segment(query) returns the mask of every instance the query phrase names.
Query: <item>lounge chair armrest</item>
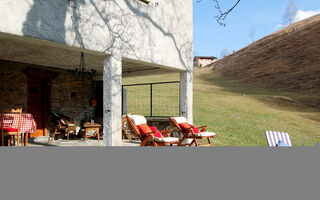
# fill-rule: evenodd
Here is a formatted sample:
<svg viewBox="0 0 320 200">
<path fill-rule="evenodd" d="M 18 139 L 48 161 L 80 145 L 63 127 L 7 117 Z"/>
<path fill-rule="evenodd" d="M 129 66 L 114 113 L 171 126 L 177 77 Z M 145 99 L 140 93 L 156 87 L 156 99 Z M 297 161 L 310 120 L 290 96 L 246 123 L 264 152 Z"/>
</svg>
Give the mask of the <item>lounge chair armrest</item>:
<svg viewBox="0 0 320 200">
<path fill-rule="evenodd" d="M 151 133 L 146 133 L 146 138 L 150 138 L 153 142 L 154 141 L 154 137 L 153 133 L 155 132 L 149 132 Z"/>
<path fill-rule="evenodd" d="M 188 133 L 192 133 L 193 134 L 194 133 L 193 128 L 194 127 L 191 127 L 187 129 L 188 131 Z"/>
<path fill-rule="evenodd" d="M 199 131 L 203 132 L 204 131 L 208 131 L 205 129 L 209 126 L 206 125 L 205 126 L 197 127 L 198 129 L 202 129 Z"/>
<path fill-rule="evenodd" d="M 156 132 L 148 132 L 150 133 L 145 133 L 145 135 L 150 136 L 148 135 L 152 135 Z"/>
</svg>

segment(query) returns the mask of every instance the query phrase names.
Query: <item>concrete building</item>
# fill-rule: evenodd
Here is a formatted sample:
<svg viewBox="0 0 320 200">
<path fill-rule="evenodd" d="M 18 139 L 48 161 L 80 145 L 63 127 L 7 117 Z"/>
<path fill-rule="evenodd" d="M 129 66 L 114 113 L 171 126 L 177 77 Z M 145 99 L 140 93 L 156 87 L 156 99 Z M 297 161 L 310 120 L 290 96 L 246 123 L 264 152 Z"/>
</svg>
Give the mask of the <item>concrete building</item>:
<svg viewBox="0 0 320 200">
<path fill-rule="evenodd" d="M 213 63 L 217 60 L 217 58 L 213 56 L 196 56 L 193 61 L 194 63 L 194 67 L 196 68 L 200 68 L 205 67 Z"/>
<path fill-rule="evenodd" d="M 39 113 L 35 117 L 39 130 L 34 136 L 46 135 L 50 126 L 50 111 L 63 111 L 80 119 L 92 115 L 96 110 L 88 103 L 93 96 L 96 90 L 102 90 L 103 100 L 103 105 L 100 109 L 101 117 L 103 123 L 104 145 L 109 146 L 116 146 L 121 145 L 121 93 L 122 77 L 138 76 L 167 73 L 180 73 L 180 114 L 192 122 L 193 54 L 193 8 L 192 1 L 178 0 L 152 1 L 148 5 L 139 0 L 111 0 L 105 1 L 95 0 L 0 0 L 0 93 L 1 97 L 0 102 L 2 107 L 23 106 L 26 111 Z M 80 59 L 84 64 L 86 71 L 80 74 L 74 69 L 79 68 Z M 85 59 L 80 57 L 82 51 Z"/>
</svg>

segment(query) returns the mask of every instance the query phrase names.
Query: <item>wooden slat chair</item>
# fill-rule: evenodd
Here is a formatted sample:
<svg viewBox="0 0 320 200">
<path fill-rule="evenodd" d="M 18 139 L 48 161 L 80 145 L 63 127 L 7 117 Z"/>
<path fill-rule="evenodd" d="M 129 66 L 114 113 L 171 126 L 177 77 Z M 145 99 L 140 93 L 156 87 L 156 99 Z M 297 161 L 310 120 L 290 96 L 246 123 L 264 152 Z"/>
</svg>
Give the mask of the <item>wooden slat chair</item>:
<svg viewBox="0 0 320 200">
<path fill-rule="evenodd" d="M 289 134 L 286 132 L 279 132 L 267 131 L 265 132 L 268 143 L 270 147 L 290 146 L 291 147 L 292 145 Z"/>
<path fill-rule="evenodd" d="M 131 141 L 132 141 L 131 135 L 129 133 L 128 135 L 127 126 L 127 119 L 126 117 L 122 117 L 122 139 L 127 139 Z"/>
<path fill-rule="evenodd" d="M 15 136 L 17 136 L 17 146 L 19 146 L 19 142 L 20 140 L 19 136 L 20 134 L 21 120 L 22 112 L 22 108 L 17 108 L 19 109 L 12 109 L 9 111 L 5 110 L 1 112 L 1 140 L 2 146 L 4 146 L 5 138 L 6 136 L 8 139 L 8 146 L 11 146 L 11 142 L 12 140 L 15 146 Z M 10 116 L 8 118 L 12 118 L 8 121 L 12 120 L 12 123 L 8 124 L 5 124 L 5 121 L 9 119 L 5 116 Z M 18 118 L 17 122 L 15 119 L 17 114 Z"/>
<path fill-rule="evenodd" d="M 172 126 L 176 127 L 183 136 L 178 145 L 181 146 L 187 139 L 191 139 L 192 140 L 190 144 L 188 141 L 190 147 L 191 146 L 194 144 L 196 146 L 212 146 L 210 139 L 211 138 L 215 137 L 216 134 L 212 132 L 207 132 L 206 128 L 207 126 L 198 127 L 194 127 L 193 125 L 188 124 L 186 118 L 184 117 L 171 117 L 169 118 L 172 125 Z M 206 139 L 208 140 L 208 144 L 206 145 L 199 145 L 198 141 L 196 140 L 200 140 L 202 139 Z M 198 132 L 198 134 L 196 130 L 200 131 Z M 187 127 L 182 127 L 185 126 Z"/>
<path fill-rule="evenodd" d="M 74 120 L 67 119 L 66 117 L 61 116 L 56 113 L 53 114 L 58 118 L 57 121 L 58 124 L 56 125 L 55 130 L 52 136 L 51 141 L 53 141 L 55 137 L 55 135 L 62 135 L 67 134 L 67 141 L 69 141 L 70 134 L 74 134 L 75 137 L 76 135 L 76 128 L 77 128 L 75 124 Z"/>
<path fill-rule="evenodd" d="M 141 141 L 141 145 L 139 146 L 166 146 L 168 145 L 172 146 L 179 143 L 179 138 L 173 137 L 169 137 L 169 132 L 173 131 L 171 130 L 158 131 L 156 130 L 152 131 L 151 127 L 147 126 L 147 121 L 145 117 L 140 115 L 128 115 L 126 116 L 128 125 Z M 151 131 L 147 132 L 144 133 L 140 132 L 139 127 L 141 127 L 144 126 L 149 127 Z M 159 136 L 159 133 L 161 137 L 157 137 L 155 136 Z"/>
</svg>

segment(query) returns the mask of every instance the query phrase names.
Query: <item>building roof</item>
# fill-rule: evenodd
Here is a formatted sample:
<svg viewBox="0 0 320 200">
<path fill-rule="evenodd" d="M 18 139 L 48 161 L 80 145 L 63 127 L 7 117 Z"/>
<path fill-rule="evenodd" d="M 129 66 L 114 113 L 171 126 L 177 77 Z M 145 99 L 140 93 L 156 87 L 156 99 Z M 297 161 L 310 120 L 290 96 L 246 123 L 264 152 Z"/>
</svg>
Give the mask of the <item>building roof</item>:
<svg viewBox="0 0 320 200">
<path fill-rule="evenodd" d="M 213 59 L 213 60 L 218 58 L 214 56 L 196 56 L 195 55 L 194 60 L 197 59 Z"/>
</svg>

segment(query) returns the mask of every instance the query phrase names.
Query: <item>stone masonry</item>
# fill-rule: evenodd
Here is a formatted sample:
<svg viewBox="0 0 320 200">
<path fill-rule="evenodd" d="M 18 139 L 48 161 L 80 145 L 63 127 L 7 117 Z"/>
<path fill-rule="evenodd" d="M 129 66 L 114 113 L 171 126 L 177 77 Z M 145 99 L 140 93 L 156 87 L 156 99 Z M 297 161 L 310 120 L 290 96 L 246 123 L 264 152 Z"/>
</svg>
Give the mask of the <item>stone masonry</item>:
<svg viewBox="0 0 320 200">
<path fill-rule="evenodd" d="M 51 107 L 51 111 L 58 112 L 62 113 L 75 119 L 79 124 L 81 120 L 86 119 L 88 120 L 93 117 L 94 108 L 90 106 L 90 100 L 92 96 L 94 91 L 94 87 L 93 82 L 88 76 L 83 77 L 82 75 L 75 74 L 69 71 L 64 72 L 59 74 L 56 78 L 49 82 Z"/>
<path fill-rule="evenodd" d="M 0 98 L 0 109 L 4 109 L 16 107 L 21 107 L 26 108 L 27 106 L 27 79 L 26 75 L 22 73 L 23 65 L 19 64 L 14 65 L 11 63 L 0 61 Z"/>
<path fill-rule="evenodd" d="M 48 134 L 52 132 L 56 123 L 51 115 L 51 111 L 62 113 L 76 120 L 78 125 L 84 120 L 88 121 L 94 117 L 94 108 L 90 106 L 90 100 L 95 90 L 94 82 L 88 74 L 83 76 L 71 71 L 56 69 L 53 70 L 59 74 L 48 81 L 49 90 L 48 105 L 48 116 L 47 121 L 48 127 Z M 25 112 L 27 109 L 28 91 L 27 86 L 28 78 L 24 71 L 27 67 L 33 66 L 28 64 L 16 63 L 4 61 L 0 61 L 0 105 L 0 109 L 9 109 L 15 107 L 23 107 Z M 53 69 L 47 68 L 45 69 L 49 71 Z"/>
</svg>

